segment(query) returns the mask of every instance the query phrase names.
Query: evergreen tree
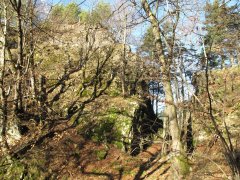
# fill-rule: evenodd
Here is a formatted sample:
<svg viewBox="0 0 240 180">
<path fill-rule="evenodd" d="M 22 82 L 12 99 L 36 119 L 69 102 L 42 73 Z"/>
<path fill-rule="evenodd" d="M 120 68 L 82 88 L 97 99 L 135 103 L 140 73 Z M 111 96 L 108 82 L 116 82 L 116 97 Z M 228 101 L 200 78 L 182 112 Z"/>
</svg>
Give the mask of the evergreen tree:
<svg viewBox="0 0 240 180">
<path fill-rule="evenodd" d="M 61 3 L 60 5 L 57 5 L 52 8 L 50 15 L 50 19 L 55 22 L 58 22 L 63 21 L 64 7 Z"/>
<path fill-rule="evenodd" d="M 95 22 L 99 23 L 106 24 L 109 18 L 110 18 L 111 12 L 111 8 L 109 4 L 107 3 L 103 3 L 105 2 L 100 1 L 97 5 L 93 11 L 92 15 L 94 20 L 95 20 Z"/>
<path fill-rule="evenodd" d="M 50 14 L 50 18 L 53 22 L 60 23 L 62 22 L 63 23 L 73 24 L 78 22 L 79 17 L 80 9 L 76 3 L 70 3 L 65 6 L 61 4 L 57 5 L 53 7 Z"/>
<path fill-rule="evenodd" d="M 93 10 L 92 12 L 86 11 L 82 11 L 79 15 L 80 21 L 84 23 L 91 24 L 91 25 L 102 24 L 106 25 L 109 18 L 110 18 L 111 14 L 111 9 L 110 4 L 102 2 L 99 2 Z"/>
<path fill-rule="evenodd" d="M 205 20 L 207 34 L 205 40 L 206 47 L 211 66 L 216 66 L 221 65 L 222 69 L 226 61 L 232 64 L 234 63 L 234 59 L 238 50 L 237 45 L 239 42 L 239 15 L 236 11 L 237 7 L 235 6 L 229 6 L 223 1 L 218 0 L 214 0 L 214 2 L 212 3 L 207 2 L 205 9 L 206 11 L 206 22 Z"/>
<path fill-rule="evenodd" d="M 152 31 L 152 27 L 150 26 L 147 30 L 143 38 L 143 44 L 141 46 L 141 50 L 148 55 L 152 57 L 154 52 L 155 45 L 154 44 L 154 36 Z"/>
<path fill-rule="evenodd" d="M 64 9 L 63 14 L 66 19 L 66 22 L 69 24 L 74 24 L 74 23 L 78 22 L 79 17 L 80 9 L 76 3 L 69 3 Z"/>
</svg>

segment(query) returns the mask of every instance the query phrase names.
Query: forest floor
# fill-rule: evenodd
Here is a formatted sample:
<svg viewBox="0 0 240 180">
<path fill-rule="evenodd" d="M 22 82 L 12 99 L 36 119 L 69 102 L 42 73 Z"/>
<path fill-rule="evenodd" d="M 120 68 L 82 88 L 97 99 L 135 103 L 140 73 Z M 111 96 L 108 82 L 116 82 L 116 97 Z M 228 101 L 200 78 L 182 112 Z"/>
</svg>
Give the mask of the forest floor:
<svg viewBox="0 0 240 180">
<path fill-rule="evenodd" d="M 35 179 L 68 179 L 91 180 L 103 180 L 107 179 L 114 180 L 139 180 L 143 179 L 150 180 L 171 180 L 171 171 L 170 167 L 171 161 L 167 156 L 161 157 L 161 143 L 154 143 L 146 150 L 134 157 L 124 152 L 113 145 L 109 145 L 93 142 L 92 140 L 86 139 L 78 132 L 77 128 L 71 128 L 63 130 L 66 124 L 62 123 L 59 131 L 55 130 L 54 133 L 47 136 L 40 141 L 36 142 L 33 146 L 26 148 L 24 152 L 18 155 L 17 160 L 18 161 L 29 166 L 24 166 L 23 172 L 26 167 L 29 171 L 33 171 L 32 166 L 42 173 L 37 173 Z M 215 180 L 230 179 L 230 170 L 222 150 L 220 140 L 212 133 L 205 135 L 205 140 L 195 143 L 193 154 L 189 155 L 190 171 L 186 178 L 188 180 Z M 213 95 L 216 99 L 225 98 L 224 104 L 214 100 L 214 106 L 219 122 L 222 119 L 217 110 L 222 111 L 222 106 L 225 108 L 226 120 L 229 124 L 234 136 L 236 131 L 239 135 L 240 99 L 240 77 L 238 68 L 230 74 L 228 70 L 215 72 L 214 80 L 210 87 Z M 199 136 L 198 132 L 204 131 L 204 126 L 203 122 L 208 123 L 207 119 L 199 113 L 196 113 L 194 123 L 194 137 Z M 38 134 L 36 130 L 29 133 L 29 137 L 22 138 L 20 144 L 26 144 L 24 138 L 27 142 L 30 139 L 37 139 Z M 203 93 L 199 98 L 202 103 L 206 105 L 206 95 Z M 234 145 L 239 146 L 237 138 L 234 138 Z M 198 122 L 199 118 L 203 120 Z"/>
<path fill-rule="evenodd" d="M 43 142 L 33 147 L 24 154 L 23 160 L 31 164 L 35 161 L 38 167 L 45 175 L 41 177 L 49 177 L 49 179 L 68 179 L 91 180 L 103 180 L 107 179 L 114 180 L 138 180 L 142 179 L 151 180 L 160 180 L 171 179 L 170 160 L 166 157 L 161 157 L 161 144 L 153 144 L 146 150 L 134 157 L 111 145 L 108 146 L 85 139 L 74 129 L 69 129 L 65 131 L 57 133 L 52 137 L 45 138 Z M 229 175 L 229 171 L 226 163 L 220 153 L 218 142 L 209 148 L 198 146 L 195 151 L 194 157 L 190 157 L 191 171 L 186 179 L 213 180 L 227 179 Z"/>
<path fill-rule="evenodd" d="M 40 167 L 45 171 L 45 176 L 48 177 L 60 179 L 72 179 L 91 180 L 100 179 L 98 180 L 107 179 L 120 179 L 124 180 L 137 179 L 161 179 L 168 176 L 168 171 L 170 167 L 170 163 L 160 156 L 161 144 L 154 144 L 145 151 L 141 153 L 137 156 L 133 157 L 119 149 L 113 146 L 107 146 L 84 139 L 80 134 L 79 136 L 75 129 L 70 129 L 63 132 L 55 134 L 54 137 L 47 138 L 39 145 L 34 147 L 25 154 L 24 157 L 29 160 L 36 159 L 39 163 Z"/>
</svg>

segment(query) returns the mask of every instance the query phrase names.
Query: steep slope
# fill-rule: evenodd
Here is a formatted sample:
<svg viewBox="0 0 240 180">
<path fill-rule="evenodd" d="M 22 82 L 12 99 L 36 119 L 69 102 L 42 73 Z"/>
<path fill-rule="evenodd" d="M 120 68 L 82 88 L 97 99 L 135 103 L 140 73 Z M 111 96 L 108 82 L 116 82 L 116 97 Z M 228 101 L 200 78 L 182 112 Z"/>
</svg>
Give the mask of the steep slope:
<svg viewBox="0 0 240 180">
<path fill-rule="evenodd" d="M 32 139 L 37 141 L 30 146 L 22 149 L 15 154 L 12 160 L 12 165 L 8 163 L 8 159 L 2 159 L 0 171 L 0 176 L 4 179 L 27 179 L 25 178 L 43 179 L 47 178 L 54 179 L 58 178 L 71 179 L 137 179 L 143 176 L 151 176 L 149 173 L 163 162 L 158 162 L 160 158 L 159 154 L 161 148 L 161 144 L 156 144 L 149 148 L 145 147 L 145 152 L 143 149 L 145 145 L 151 143 L 151 137 L 145 138 L 155 132 L 147 132 L 141 127 L 151 126 L 152 129 L 157 123 L 149 113 L 149 110 L 144 102 L 136 98 L 124 98 L 117 96 L 112 97 L 105 95 L 86 108 L 83 117 L 80 119 L 81 123 L 75 128 L 71 128 L 65 123 L 60 124 L 49 131 L 45 137 L 39 139 L 35 132 L 33 137 L 27 136 L 18 143 L 17 150 L 20 145 L 25 145 L 24 139 Z M 136 151 L 136 144 L 140 150 L 144 152 L 135 157 L 130 155 L 131 151 Z M 132 126 L 136 126 L 139 130 L 137 138 Z M 149 171 L 144 174 L 147 169 Z M 144 132 L 139 131 L 144 130 Z"/>
<path fill-rule="evenodd" d="M 193 116 L 193 129 L 195 149 L 194 153 L 192 156 L 193 165 L 192 178 L 205 179 L 226 179 L 230 177 L 231 173 L 223 147 L 219 138 L 216 134 L 208 113 L 209 104 L 207 94 L 205 87 L 206 86 L 204 73 L 199 73 L 196 77 L 195 86 L 197 89 L 197 95 L 194 99 Z M 209 88 L 212 100 L 213 108 L 213 114 L 220 130 L 229 145 L 229 139 L 230 139 L 237 156 L 237 162 L 240 168 L 240 146 L 239 142 L 240 134 L 240 105 L 240 67 L 233 67 L 228 69 L 218 70 L 212 70 L 210 73 Z M 227 130 L 229 133 L 229 138 L 228 135 Z"/>
</svg>

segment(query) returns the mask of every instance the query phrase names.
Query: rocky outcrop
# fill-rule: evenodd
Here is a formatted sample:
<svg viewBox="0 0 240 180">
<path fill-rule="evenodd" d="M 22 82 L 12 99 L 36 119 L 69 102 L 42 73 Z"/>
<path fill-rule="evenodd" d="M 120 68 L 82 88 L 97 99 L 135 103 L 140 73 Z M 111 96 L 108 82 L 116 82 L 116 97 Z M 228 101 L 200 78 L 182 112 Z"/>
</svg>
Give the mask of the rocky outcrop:
<svg viewBox="0 0 240 180">
<path fill-rule="evenodd" d="M 230 134 L 230 138 L 234 141 L 239 137 L 240 124 L 239 120 L 240 116 L 240 104 L 239 106 L 240 98 L 239 94 L 240 88 L 240 78 L 239 69 L 236 67 L 220 70 L 213 70 L 209 71 L 209 80 L 208 85 L 212 103 L 212 112 L 215 120 L 218 126 L 224 137 L 227 137 L 227 130 Z M 193 97 L 194 101 L 193 106 L 194 106 L 193 111 L 194 111 L 193 115 L 194 119 L 193 126 L 195 136 L 197 141 L 201 142 L 204 141 L 208 141 L 214 135 L 215 131 L 214 127 L 208 113 L 209 107 L 209 102 L 208 95 L 206 91 L 206 80 L 204 72 L 199 72 L 193 75 L 193 84 L 196 90 L 195 97 Z"/>
<path fill-rule="evenodd" d="M 152 107 L 151 102 L 148 98 L 143 102 L 145 103 L 140 104 L 138 109 L 135 110 L 135 113 L 132 122 L 132 135 L 133 133 L 131 144 L 131 153 L 132 155 L 136 155 L 142 151 L 140 150 L 145 150 L 152 142 L 154 134 L 158 133 L 159 128 L 162 128 L 162 121 L 155 116 L 157 115 L 155 115 Z"/>
<path fill-rule="evenodd" d="M 10 145 L 11 146 L 16 144 L 18 140 L 22 139 L 21 138 L 21 135 L 15 119 L 12 119 L 7 125 L 7 130 L 6 137 L 8 145 Z M 2 143 L 2 136 L 0 136 L 0 143 Z M 1 133 L 2 128 L 0 128 L 0 135 Z M 0 123 L 0 127 L 2 127 L 2 126 Z"/>
<path fill-rule="evenodd" d="M 109 97 L 104 97 L 104 99 L 100 99 L 96 102 L 95 106 L 90 106 L 95 109 L 89 109 L 89 111 L 95 111 L 95 117 L 85 116 L 83 121 L 85 121 L 84 125 L 80 127 L 79 132 L 87 138 L 89 138 L 96 142 L 104 143 L 109 144 L 113 144 L 117 147 L 133 155 L 137 155 L 140 151 L 144 149 L 149 145 L 150 145 L 154 134 L 162 127 L 161 120 L 157 119 L 153 111 L 150 100 L 142 100 L 135 98 Z"/>
</svg>

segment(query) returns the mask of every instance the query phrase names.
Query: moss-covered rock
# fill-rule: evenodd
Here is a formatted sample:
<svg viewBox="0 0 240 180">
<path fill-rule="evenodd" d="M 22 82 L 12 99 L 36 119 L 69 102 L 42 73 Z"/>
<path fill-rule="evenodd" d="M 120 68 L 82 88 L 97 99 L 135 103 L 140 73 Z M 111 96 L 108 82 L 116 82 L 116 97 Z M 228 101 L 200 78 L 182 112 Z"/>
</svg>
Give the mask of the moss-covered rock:
<svg viewBox="0 0 240 180">
<path fill-rule="evenodd" d="M 96 150 L 95 152 L 98 160 L 102 160 L 106 158 L 107 152 L 107 150 Z"/>
<path fill-rule="evenodd" d="M 98 109 L 89 109 L 89 111 L 96 111 L 94 116 L 85 116 L 83 120 L 85 124 L 79 128 L 79 132 L 83 134 L 84 136 L 93 140 L 100 143 L 106 143 L 115 145 L 116 147 L 126 151 L 131 151 L 135 148 L 133 144 L 138 144 L 141 150 L 141 143 L 145 144 L 146 139 L 150 138 L 149 134 L 153 133 L 151 129 L 154 129 L 152 125 L 155 121 L 155 116 L 151 106 L 145 101 L 141 100 L 137 98 L 129 98 L 115 97 L 107 96 L 104 100 L 102 99 L 96 102 Z M 95 108 L 92 105 L 91 108 Z"/>
<path fill-rule="evenodd" d="M 40 179 L 38 180 L 44 179 L 46 178 L 46 174 L 41 167 L 41 160 L 37 161 L 37 156 L 36 159 L 32 159 L 26 160 L 22 159 L 22 160 L 15 159 L 11 159 L 11 161 L 10 162 L 3 158 L 1 161 L 0 175 L 1 179 L 9 180 L 26 179 Z"/>
<path fill-rule="evenodd" d="M 90 138 L 96 142 L 101 142 L 106 143 L 113 144 L 117 147 L 124 150 L 125 149 L 130 145 L 132 136 L 132 118 L 133 120 L 135 110 L 139 108 L 139 103 L 132 99 L 123 99 L 122 97 L 121 101 L 112 101 L 105 107 L 98 113 L 100 114 L 97 119 L 94 123 L 94 125 L 89 127 L 89 122 L 86 123 L 83 129 L 81 127 L 79 131 L 81 132 L 84 128 L 86 128 L 85 135 L 86 137 Z M 119 96 L 118 98 L 115 98 L 115 100 L 120 100 Z"/>
<path fill-rule="evenodd" d="M 23 177 L 25 168 L 24 164 L 22 164 L 22 163 L 18 161 L 14 161 L 10 163 L 6 163 L 4 160 L 1 164 L 2 164 L 0 170 L 0 177 L 3 179 L 10 179 L 8 180 L 15 179 L 21 179 Z"/>
</svg>

